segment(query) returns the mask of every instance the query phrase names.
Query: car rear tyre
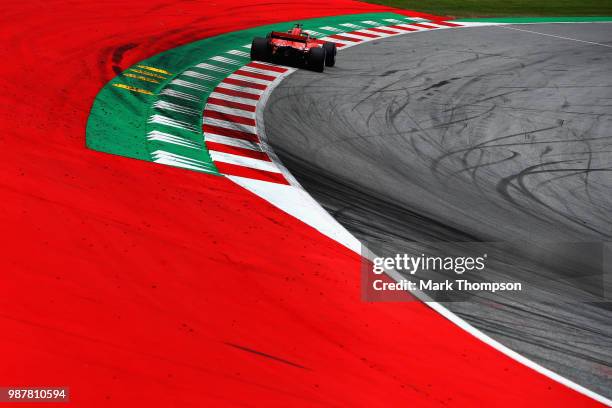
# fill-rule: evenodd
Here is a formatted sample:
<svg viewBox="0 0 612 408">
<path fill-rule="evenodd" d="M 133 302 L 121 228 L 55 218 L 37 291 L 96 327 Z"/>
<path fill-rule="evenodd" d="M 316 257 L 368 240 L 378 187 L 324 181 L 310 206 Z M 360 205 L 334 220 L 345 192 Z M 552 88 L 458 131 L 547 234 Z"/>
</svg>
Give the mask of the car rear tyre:
<svg viewBox="0 0 612 408">
<path fill-rule="evenodd" d="M 333 67 L 335 64 L 335 59 L 337 51 L 336 44 L 331 42 L 327 42 L 323 44 L 323 48 L 325 51 L 325 65 L 328 67 Z"/>
<path fill-rule="evenodd" d="M 319 72 L 323 72 L 324 71 L 326 55 L 325 49 L 322 47 L 318 47 L 316 48 L 312 48 L 309 55 L 308 64 L 312 70 Z"/>
<path fill-rule="evenodd" d="M 252 40 L 251 50 L 250 54 L 251 60 L 266 61 L 270 60 L 270 53 L 268 44 L 268 40 L 265 38 L 257 37 Z"/>
</svg>

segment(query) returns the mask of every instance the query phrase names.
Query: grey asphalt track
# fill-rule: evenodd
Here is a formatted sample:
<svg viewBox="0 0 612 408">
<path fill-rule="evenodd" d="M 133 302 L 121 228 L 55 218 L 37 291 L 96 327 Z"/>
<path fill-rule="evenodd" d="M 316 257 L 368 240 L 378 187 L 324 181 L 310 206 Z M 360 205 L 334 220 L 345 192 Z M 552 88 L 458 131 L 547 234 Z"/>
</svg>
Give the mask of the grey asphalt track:
<svg viewBox="0 0 612 408">
<path fill-rule="evenodd" d="M 410 248 L 414 242 L 457 242 L 506 241 L 531 245 L 544 242 L 612 242 L 612 24 L 546 24 L 442 30 L 383 39 L 341 51 L 336 66 L 321 74 L 300 70 L 286 79 L 271 95 L 264 114 L 267 137 L 274 150 L 299 182 L 341 223 L 359 239 L 390 254 Z M 545 293 L 538 303 L 499 298 L 478 302 L 447 303 L 449 308 L 475 326 L 521 354 L 605 396 L 612 397 L 612 307 L 609 302 L 567 303 L 553 293 Z M 526 276 L 533 273 L 559 274 L 558 265 L 521 263 L 519 250 L 505 267 L 494 272 L 516 278 L 518 263 Z"/>
</svg>

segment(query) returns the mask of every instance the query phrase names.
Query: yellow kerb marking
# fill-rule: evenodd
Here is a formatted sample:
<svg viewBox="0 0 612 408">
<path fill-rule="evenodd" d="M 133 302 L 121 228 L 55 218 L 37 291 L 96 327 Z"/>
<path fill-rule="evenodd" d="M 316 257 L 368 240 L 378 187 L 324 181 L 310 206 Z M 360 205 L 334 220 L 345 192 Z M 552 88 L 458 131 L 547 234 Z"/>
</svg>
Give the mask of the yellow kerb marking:
<svg viewBox="0 0 612 408">
<path fill-rule="evenodd" d="M 166 77 L 161 75 L 160 75 L 145 71 L 136 69 L 130 69 L 130 71 L 131 71 L 142 74 L 144 75 L 162 79 L 166 79 Z"/>
<path fill-rule="evenodd" d="M 149 66 L 142 65 L 138 65 L 138 67 L 163 74 L 170 75 L 171 75 L 171 73 L 163 69 L 153 67 Z"/>
<path fill-rule="evenodd" d="M 127 77 L 138 79 L 148 82 L 157 83 L 159 83 L 159 81 L 153 80 L 153 79 L 138 75 L 127 73 L 122 74 Z"/>
<path fill-rule="evenodd" d="M 113 86 L 124 89 L 149 95 L 151 95 L 154 93 L 153 92 L 139 88 L 123 84 L 119 83 L 114 83 Z"/>
</svg>

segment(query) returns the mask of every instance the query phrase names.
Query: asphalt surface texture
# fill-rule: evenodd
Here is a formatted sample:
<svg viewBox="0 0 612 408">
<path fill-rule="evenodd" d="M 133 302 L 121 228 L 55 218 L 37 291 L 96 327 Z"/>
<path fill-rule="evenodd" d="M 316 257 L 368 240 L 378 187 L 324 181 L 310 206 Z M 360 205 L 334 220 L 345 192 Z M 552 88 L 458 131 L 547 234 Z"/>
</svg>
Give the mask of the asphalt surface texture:
<svg viewBox="0 0 612 408">
<path fill-rule="evenodd" d="M 591 24 L 542 24 L 468 28 L 422 32 L 378 40 L 339 52 L 336 66 L 320 74 L 301 69 L 284 80 L 271 94 L 264 114 L 266 135 L 275 152 L 304 188 L 353 234 L 380 255 L 388 256 L 439 243 L 446 248 L 489 242 L 506 242 L 504 262 L 499 262 L 488 272 L 498 280 L 541 278 L 536 301 L 497 295 L 444 303 L 450 310 L 503 344 L 546 367 L 608 398 L 612 397 L 612 307 L 599 275 L 588 284 L 569 285 L 578 292 L 597 294 L 598 301 L 565 297 L 564 289 L 546 289 L 571 280 L 557 254 L 541 260 L 542 247 L 558 245 L 563 253 L 564 243 L 582 243 L 595 253 L 605 253 L 601 244 L 612 240 L 612 23 Z"/>
</svg>

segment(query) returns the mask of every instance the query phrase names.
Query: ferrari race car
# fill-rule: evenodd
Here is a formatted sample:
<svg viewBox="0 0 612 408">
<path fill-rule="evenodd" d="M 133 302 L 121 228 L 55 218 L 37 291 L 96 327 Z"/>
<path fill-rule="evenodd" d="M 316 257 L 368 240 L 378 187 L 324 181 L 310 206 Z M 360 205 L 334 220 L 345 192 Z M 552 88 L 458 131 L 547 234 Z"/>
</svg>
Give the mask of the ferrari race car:
<svg viewBox="0 0 612 408">
<path fill-rule="evenodd" d="M 266 38 L 257 37 L 253 39 L 251 47 L 251 59 L 255 60 L 268 62 L 283 61 L 304 65 L 311 69 L 319 72 L 323 72 L 325 66 L 331 67 L 335 65 L 336 47 L 335 43 L 322 41 L 314 38 L 304 31 L 301 24 L 296 24 L 295 27 L 287 32 L 281 32 L 273 31 L 266 36 Z"/>
</svg>

